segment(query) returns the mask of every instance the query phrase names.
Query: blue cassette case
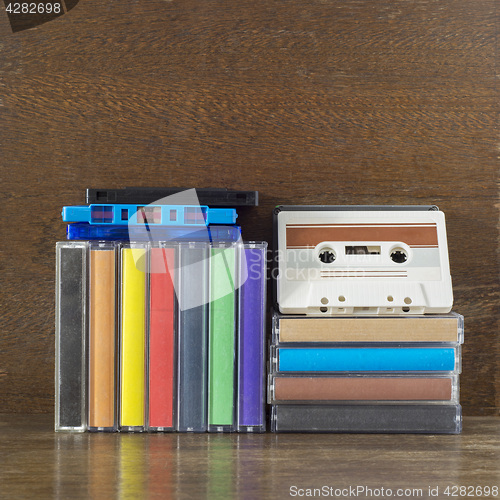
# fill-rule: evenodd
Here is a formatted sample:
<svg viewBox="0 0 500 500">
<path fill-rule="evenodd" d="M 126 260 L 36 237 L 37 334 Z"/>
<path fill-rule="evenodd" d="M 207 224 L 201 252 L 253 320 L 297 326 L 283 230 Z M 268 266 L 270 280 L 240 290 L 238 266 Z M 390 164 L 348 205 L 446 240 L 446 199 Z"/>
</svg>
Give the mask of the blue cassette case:
<svg viewBox="0 0 500 500">
<path fill-rule="evenodd" d="M 459 361 L 458 347 L 441 347 L 437 348 L 431 347 L 406 348 L 397 347 L 389 348 L 385 347 L 381 348 L 377 347 L 348 348 L 344 347 L 336 348 L 289 348 L 277 347 L 274 359 L 277 366 L 277 371 L 282 372 L 302 371 L 307 372 L 353 371 L 456 371 Z"/>
</svg>

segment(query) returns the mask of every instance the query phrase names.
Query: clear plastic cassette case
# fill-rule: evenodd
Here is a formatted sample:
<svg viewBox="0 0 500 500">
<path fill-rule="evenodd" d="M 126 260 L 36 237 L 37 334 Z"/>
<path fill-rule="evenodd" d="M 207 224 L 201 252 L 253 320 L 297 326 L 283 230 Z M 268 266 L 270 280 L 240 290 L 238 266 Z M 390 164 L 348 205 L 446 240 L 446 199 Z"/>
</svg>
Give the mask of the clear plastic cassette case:
<svg viewBox="0 0 500 500">
<path fill-rule="evenodd" d="M 276 344 L 319 343 L 340 342 L 365 343 L 371 342 L 398 343 L 423 343 L 436 342 L 456 344 L 464 343 L 464 317 L 456 313 L 410 316 L 382 316 L 362 317 L 356 316 L 315 318 L 301 315 L 283 315 L 273 310 L 272 317 L 272 341 Z"/>
<path fill-rule="evenodd" d="M 270 372 L 285 372 L 289 373 L 298 372 L 323 373 L 332 372 L 426 372 L 448 372 L 461 373 L 461 345 L 406 345 L 402 346 L 391 344 L 385 345 L 362 344 L 354 346 L 336 345 L 326 347 L 292 346 L 270 346 Z"/>
<path fill-rule="evenodd" d="M 88 425 L 90 431 L 103 431 L 112 432 L 117 430 L 117 362 L 118 358 L 117 339 L 117 297 L 118 245 L 114 242 L 90 242 L 89 279 L 90 288 L 89 299 L 90 318 L 89 323 L 89 343 L 88 366 L 89 379 L 88 402 Z"/>
<path fill-rule="evenodd" d="M 145 391 L 146 383 L 145 373 L 146 353 L 146 314 L 148 271 L 147 266 L 148 244 L 138 243 L 120 245 L 120 308 L 119 315 L 120 319 L 119 342 L 120 364 L 119 427 L 121 432 L 142 432 L 145 428 L 146 406 L 146 395 Z"/>
<path fill-rule="evenodd" d="M 278 404 L 271 407 L 271 432 L 357 433 L 400 433 L 433 434 L 457 434 L 461 432 L 462 426 L 462 414 L 461 405 L 299 405 Z"/>
<path fill-rule="evenodd" d="M 402 374 L 371 372 L 373 373 L 354 373 L 321 375 L 313 374 L 284 374 L 276 373 L 268 375 L 268 404 L 274 404 L 382 404 L 459 404 L 459 376 L 455 374 L 410 373 Z"/>
<path fill-rule="evenodd" d="M 63 431 L 84 432 L 87 428 L 86 402 L 87 394 L 87 332 L 88 312 L 87 308 L 88 292 L 88 242 L 57 242 L 56 247 L 56 295 L 55 318 L 55 431 Z"/>
<path fill-rule="evenodd" d="M 248 242 L 243 245 L 244 258 L 240 259 L 240 278 L 238 326 L 238 401 L 237 428 L 239 432 L 264 432 L 266 428 L 265 401 L 266 347 L 266 295 L 267 273 L 267 242 Z"/>
</svg>

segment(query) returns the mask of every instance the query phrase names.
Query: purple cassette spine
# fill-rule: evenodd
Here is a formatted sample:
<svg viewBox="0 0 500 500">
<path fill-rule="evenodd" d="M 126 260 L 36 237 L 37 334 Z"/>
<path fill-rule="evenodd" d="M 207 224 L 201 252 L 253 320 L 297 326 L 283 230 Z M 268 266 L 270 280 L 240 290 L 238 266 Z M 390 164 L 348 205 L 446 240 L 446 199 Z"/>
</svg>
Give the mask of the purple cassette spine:
<svg viewBox="0 0 500 500">
<path fill-rule="evenodd" d="M 245 244 L 242 265 L 246 267 L 247 278 L 240 289 L 239 328 L 239 373 L 238 396 L 238 430 L 245 432 L 261 432 L 265 431 L 264 369 L 265 329 L 266 247 L 265 243 Z"/>
</svg>

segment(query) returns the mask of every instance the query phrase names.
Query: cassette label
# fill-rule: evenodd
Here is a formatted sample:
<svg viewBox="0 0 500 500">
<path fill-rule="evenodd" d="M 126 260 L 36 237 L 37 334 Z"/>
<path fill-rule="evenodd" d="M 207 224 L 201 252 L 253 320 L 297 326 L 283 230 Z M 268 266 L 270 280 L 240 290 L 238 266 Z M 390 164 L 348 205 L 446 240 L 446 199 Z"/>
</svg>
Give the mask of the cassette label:
<svg viewBox="0 0 500 500">
<path fill-rule="evenodd" d="M 82 432 L 86 429 L 86 346 L 88 282 L 87 275 L 88 243 L 84 242 L 57 242 L 56 247 L 56 308 L 55 315 L 56 321 L 55 328 L 56 350 L 55 357 L 56 361 L 55 384 L 55 430 Z"/>
<path fill-rule="evenodd" d="M 207 428 L 207 390 L 208 310 L 209 282 L 208 268 L 210 247 L 206 244 L 200 243 L 180 244 L 179 257 L 179 286 L 177 292 L 179 303 L 178 328 L 178 362 L 176 430 L 182 432 L 205 432 Z"/>
<path fill-rule="evenodd" d="M 332 432 L 355 433 L 430 433 L 457 434 L 461 432 L 462 424 L 461 406 L 448 404 L 438 405 L 294 405 L 280 404 L 272 407 L 271 428 L 272 432 Z"/>
<path fill-rule="evenodd" d="M 453 313 L 437 315 L 394 317 L 377 316 L 373 317 L 310 317 L 283 315 L 273 312 L 273 339 L 274 343 L 325 342 L 399 342 L 403 343 L 414 342 L 422 342 L 463 343 L 464 334 L 463 321 L 463 316 Z"/>
<path fill-rule="evenodd" d="M 270 403 L 282 402 L 291 403 L 302 402 L 308 404 L 315 401 L 320 402 L 337 402 L 354 401 L 377 402 L 384 403 L 388 401 L 424 402 L 453 402 L 458 403 L 458 375 L 435 377 L 408 375 L 402 376 L 349 375 L 312 376 L 302 375 L 271 375 L 270 380 Z"/>
<path fill-rule="evenodd" d="M 236 318 L 235 301 L 236 297 L 235 288 L 237 280 L 236 271 L 236 260 L 237 247 L 233 244 L 229 245 L 221 244 L 211 248 L 210 273 L 209 339 L 208 390 L 208 430 L 217 432 L 234 430 L 235 411 L 234 406 L 235 382 L 235 351 L 236 341 L 235 336 Z"/>
<path fill-rule="evenodd" d="M 144 429 L 145 416 L 145 333 L 146 319 L 145 315 L 146 299 L 146 271 L 145 267 L 146 245 L 137 244 L 133 246 L 121 248 L 121 308 L 120 363 L 121 388 L 120 399 L 120 420 L 119 424 L 122 430 L 139 431 Z"/>
<path fill-rule="evenodd" d="M 148 377 L 148 430 L 157 431 L 173 430 L 174 426 L 173 415 L 174 404 L 175 358 L 175 337 L 176 327 L 175 323 L 176 307 L 174 284 L 176 277 L 175 261 L 176 257 L 176 247 L 154 247 L 150 249 L 149 284 L 149 308 Z"/>
<path fill-rule="evenodd" d="M 460 348 L 406 347 L 313 347 L 277 347 L 274 354 L 272 348 L 273 364 L 278 372 L 307 372 L 370 371 L 453 371 L 458 370 L 460 366 Z"/>
<path fill-rule="evenodd" d="M 278 207 L 275 211 L 275 229 L 277 240 L 277 301 L 281 312 L 304 314 L 400 314 L 445 313 L 450 311 L 453 299 L 449 267 L 444 214 L 437 210 L 365 210 L 320 210 L 315 207 L 305 207 L 299 210 L 294 207 Z"/>
<path fill-rule="evenodd" d="M 265 362 L 264 356 L 266 341 L 265 323 L 266 319 L 266 267 L 267 243 L 246 243 L 243 250 L 245 258 L 240 259 L 240 280 L 243 284 L 239 291 L 239 308 L 238 321 L 239 325 L 238 352 L 238 431 L 243 432 L 263 432 L 266 428 L 264 386 Z"/>
<path fill-rule="evenodd" d="M 116 403 L 116 327 L 115 323 L 116 313 L 116 252 L 114 243 L 95 243 L 90 246 L 90 317 L 89 340 L 89 418 L 88 422 L 90 430 L 99 430 L 112 431 L 116 430 L 116 417 L 115 413 Z"/>
</svg>

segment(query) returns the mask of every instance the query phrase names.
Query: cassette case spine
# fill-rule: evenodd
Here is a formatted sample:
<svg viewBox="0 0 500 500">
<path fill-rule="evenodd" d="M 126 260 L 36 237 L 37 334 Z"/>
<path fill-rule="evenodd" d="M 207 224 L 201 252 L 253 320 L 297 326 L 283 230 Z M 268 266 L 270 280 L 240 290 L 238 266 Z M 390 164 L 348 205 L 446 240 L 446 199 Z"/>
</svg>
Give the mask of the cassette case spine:
<svg viewBox="0 0 500 500">
<path fill-rule="evenodd" d="M 55 382 L 55 430 L 81 432 L 86 431 L 86 358 L 88 273 L 87 269 L 88 251 L 88 242 L 57 242 L 56 247 L 56 308 L 55 315 L 56 321 L 55 328 L 56 350 L 55 357 L 56 361 Z"/>
<path fill-rule="evenodd" d="M 98 431 L 117 431 L 116 414 L 116 275 L 117 268 L 116 247 L 114 243 L 92 243 L 90 247 L 90 299 L 89 358 L 89 385 L 88 418 L 89 430 Z"/>
<path fill-rule="evenodd" d="M 212 432 L 228 432 L 234 430 L 235 412 L 234 406 L 235 386 L 235 332 L 236 320 L 235 285 L 237 280 L 236 267 L 237 248 L 235 244 L 226 244 L 222 243 L 212 245 L 210 264 L 210 296 L 209 319 L 208 408 L 208 430 Z"/>
<path fill-rule="evenodd" d="M 208 269 L 209 245 L 201 243 L 180 244 L 179 259 L 179 271 L 178 372 L 176 430 L 182 432 L 205 432 L 207 428 L 207 345 L 208 311 Z"/>
<path fill-rule="evenodd" d="M 145 423 L 145 367 L 146 317 L 145 313 L 146 299 L 146 281 L 147 277 L 146 260 L 147 245 L 143 244 L 131 244 L 121 247 L 121 298 L 120 351 L 121 360 L 120 373 L 120 431 L 143 431 Z"/>
<path fill-rule="evenodd" d="M 174 430 L 175 369 L 176 355 L 175 351 L 176 315 L 176 300 L 174 286 L 176 275 L 175 265 L 177 249 L 175 245 L 163 245 L 159 248 L 154 246 L 150 251 L 149 282 L 149 318 L 148 367 L 148 431 L 170 431 Z"/>
<path fill-rule="evenodd" d="M 240 275 L 238 331 L 238 432 L 262 432 L 266 431 L 265 408 L 265 348 L 266 342 L 265 333 L 266 311 L 267 243 L 245 243 L 243 248 L 244 256 L 240 262 Z"/>
</svg>

